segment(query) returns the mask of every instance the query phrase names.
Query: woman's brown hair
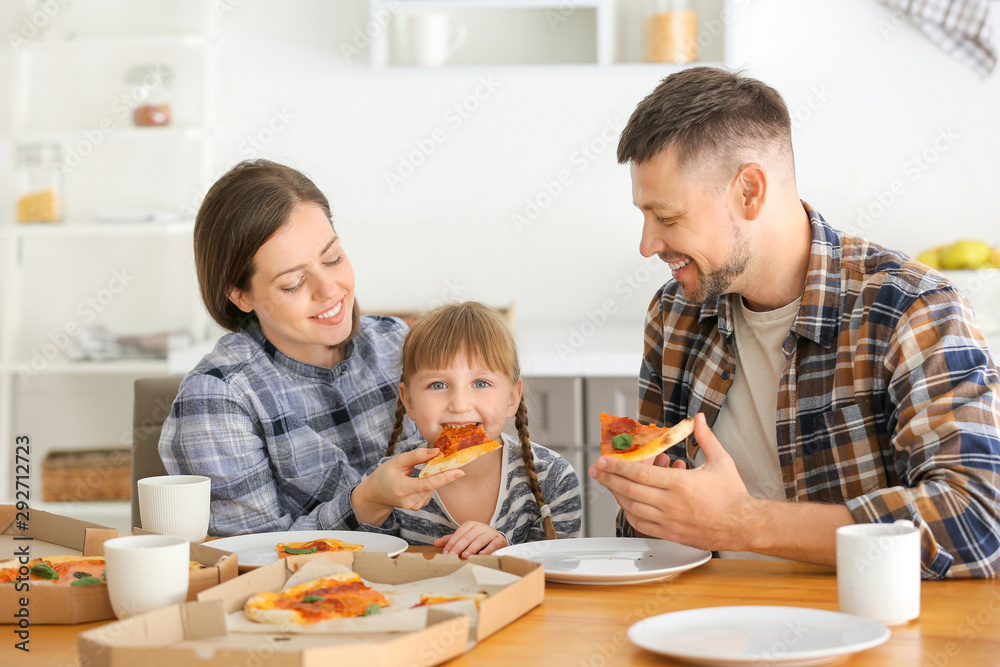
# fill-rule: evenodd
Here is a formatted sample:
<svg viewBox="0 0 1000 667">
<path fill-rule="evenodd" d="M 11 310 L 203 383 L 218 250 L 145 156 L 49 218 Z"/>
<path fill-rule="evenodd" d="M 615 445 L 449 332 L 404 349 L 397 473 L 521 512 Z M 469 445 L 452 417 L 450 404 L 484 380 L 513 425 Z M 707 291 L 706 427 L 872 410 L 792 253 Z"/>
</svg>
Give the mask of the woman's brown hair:
<svg viewBox="0 0 1000 667">
<path fill-rule="evenodd" d="M 320 207 L 333 227 L 331 211 L 327 198 L 309 178 L 297 170 L 271 161 L 260 159 L 239 163 L 217 181 L 207 193 L 197 214 L 194 229 L 194 254 L 201 296 L 208 312 L 217 323 L 229 331 L 238 331 L 250 315 L 239 309 L 229 298 L 232 288 L 248 292 L 256 267 L 254 261 L 256 253 L 289 219 L 296 206 L 303 203 L 312 203 Z M 359 327 L 360 310 L 356 298 L 352 315 L 352 330 L 345 343 L 355 335 Z"/>
<path fill-rule="evenodd" d="M 478 302 L 467 302 L 445 305 L 431 311 L 416 321 L 407 334 L 403 345 L 401 382 L 405 385 L 412 374 L 422 369 L 447 367 L 459 353 L 465 352 L 470 362 L 504 375 L 515 385 L 521 377 L 515 340 L 504 318 L 497 310 Z M 530 487 L 542 514 L 546 539 L 556 539 L 557 535 L 538 481 L 529 435 L 527 409 L 523 392 L 515 415 L 515 422 Z M 392 456 L 401 433 L 406 412 L 401 399 L 397 403 L 394 425 L 385 455 Z"/>
</svg>

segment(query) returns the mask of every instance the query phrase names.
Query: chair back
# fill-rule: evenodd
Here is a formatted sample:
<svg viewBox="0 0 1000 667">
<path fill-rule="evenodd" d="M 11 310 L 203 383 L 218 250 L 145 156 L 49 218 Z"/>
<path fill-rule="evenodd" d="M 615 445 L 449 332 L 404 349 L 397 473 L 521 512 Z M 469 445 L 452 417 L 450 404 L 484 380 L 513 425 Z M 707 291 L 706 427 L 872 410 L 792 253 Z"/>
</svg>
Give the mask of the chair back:
<svg viewBox="0 0 1000 667">
<path fill-rule="evenodd" d="M 158 453 L 158 444 L 164 421 L 169 416 L 172 404 L 178 392 L 182 376 L 166 376 L 168 377 L 142 378 L 135 381 L 134 386 L 133 436 L 131 474 L 132 527 L 141 527 L 141 523 L 137 490 L 137 481 L 142 478 L 168 474 Z"/>
</svg>

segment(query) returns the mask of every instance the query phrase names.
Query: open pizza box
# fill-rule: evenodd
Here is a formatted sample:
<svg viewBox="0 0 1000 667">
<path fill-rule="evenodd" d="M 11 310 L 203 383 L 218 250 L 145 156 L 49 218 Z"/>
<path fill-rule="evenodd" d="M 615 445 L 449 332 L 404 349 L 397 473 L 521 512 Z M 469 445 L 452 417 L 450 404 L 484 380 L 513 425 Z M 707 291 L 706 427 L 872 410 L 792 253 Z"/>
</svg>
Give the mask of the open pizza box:
<svg viewBox="0 0 1000 667">
<path fill-rule="evenodd" d="M 184 664 L 208 667 L 261 663 L 286 667 L 333 664 L 359 664 L 365 667 L 396 666 L 431 667 L 460 655 L 541 603 L 544 596 L 544 571 L 540 564 L 513 557 L 473 556 L 466 562 L 453 555 L 437 555 L 428 560 L 421 554 L 403 554 L 393 559 L 383 553 L 343 552 L 290 557 L 254 570 L 200 594 L 197 603 L 185 603 L 80 633 L 79 648 L 82 663 L 97 667 L 124 667 L 139 664 L 150 667 Z M 469 563 L 512 575 L 511 581 L 479 604 L 474 628 L 470 617 L 444 605 L 426 607 L 426 618 L 420 627 L 398 632 L 351 632 L 331 633 L 290 632 L 280 626 L 247 633 L 228 630 L 227 617 L 238 616 L 249 596 L 262 591 L 277 591 L 301 568 L 317 558 L 346 566 L 374 584 L 400 585 L 452 575 Z M 363 622 L 368 619 L 346 619 Z"/>
<path fill-rule="evenodd" d="M 30 559 L 46 556 L 66 555 L 103 556 L 103 542 L 119 535 L 118 531 L 104 526 L 34 509 L 20 511 L 13 505 L 0 505 L 0 561 L 23 557 Z M 72 587 L 16 584 L 0 584 L 0 624 L 16 624 L 27 614 L 31 624 L 76 624 L 115 618 L 105 586 L 96 585 Z M 191 559 L 207 567 L 191 571 L 188 599 L 195 600 L 198 593 L 237 576 L 236 555 L 203 545 L 191 545 Z"/>
</svg>

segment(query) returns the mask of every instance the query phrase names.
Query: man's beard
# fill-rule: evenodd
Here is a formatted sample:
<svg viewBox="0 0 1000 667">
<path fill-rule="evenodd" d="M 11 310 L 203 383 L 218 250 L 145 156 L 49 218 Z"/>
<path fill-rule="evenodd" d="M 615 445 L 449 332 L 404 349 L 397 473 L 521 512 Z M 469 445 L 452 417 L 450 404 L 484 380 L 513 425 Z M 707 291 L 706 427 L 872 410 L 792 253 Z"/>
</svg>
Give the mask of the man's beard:
<svg viewBox="0 0 1000 667">
<path fill-rule="evenodd" d="M 696 266 L 698 282 L 694 292 L 689 295 L 685 289 L 684 294 L 685 299 L 693 303 L 700 304 L 708 302 L 713 302 L 730 289 L 735 279 L 744 274 L 749 266 L 751 259 L 750 245 L 748 240 L 734 223 L 731 228 L 733 232 L 733 248 L 724 265 L 720 268 L 707 274 L 703 273 L 700 267 Z"/>
</svg>

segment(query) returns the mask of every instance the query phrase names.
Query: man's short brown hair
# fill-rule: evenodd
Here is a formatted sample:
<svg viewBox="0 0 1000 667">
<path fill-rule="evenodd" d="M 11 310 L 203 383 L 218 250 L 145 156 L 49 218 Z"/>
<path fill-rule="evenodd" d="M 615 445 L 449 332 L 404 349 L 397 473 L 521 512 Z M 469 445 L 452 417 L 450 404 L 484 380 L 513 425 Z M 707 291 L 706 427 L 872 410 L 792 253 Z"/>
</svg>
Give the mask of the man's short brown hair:
<svg viewBox="0 0 1000 667">
<path fill-rule="evenodd" d="M 739 167 L 735 162 L 744 159 L 747 154 L 776 153 L 787 154 L 788 165 L 794 173 L 791 140 L 791 123 L 787 107 L 777 91 L 758 80 L 725 69 L 709 67 L 695 67 L 682 70 L 667 77 L 636 107 L 623 132 L 618 145 L 617 158 L 619 163 L 642 163 L 673 144 L 678 150 L 678 164 L 682 169 L 696 161 Z"/>
</svg>

